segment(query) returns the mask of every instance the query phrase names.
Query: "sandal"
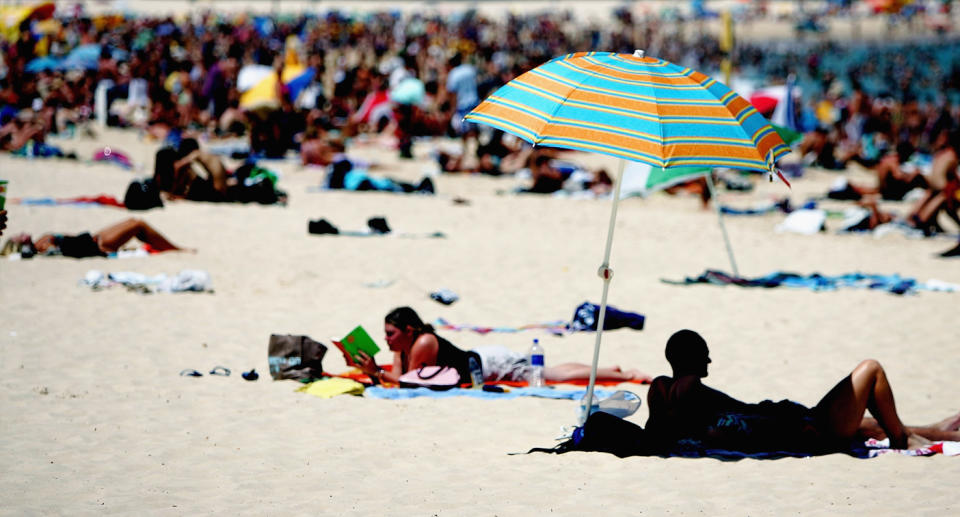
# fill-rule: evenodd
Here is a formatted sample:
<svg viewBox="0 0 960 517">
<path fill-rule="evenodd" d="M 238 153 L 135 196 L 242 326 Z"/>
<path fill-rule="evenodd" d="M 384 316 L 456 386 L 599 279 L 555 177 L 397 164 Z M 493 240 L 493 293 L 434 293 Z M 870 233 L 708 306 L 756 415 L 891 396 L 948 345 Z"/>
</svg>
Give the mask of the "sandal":
<svg viewBox="0 0 960 517">
<path fill-rule="evenodd" d="M 208 374 L 215 375 L 228 376 L 231 374 L 231 370 L 225 367 L 221 366 L 215 366 Z"/>
</svg>

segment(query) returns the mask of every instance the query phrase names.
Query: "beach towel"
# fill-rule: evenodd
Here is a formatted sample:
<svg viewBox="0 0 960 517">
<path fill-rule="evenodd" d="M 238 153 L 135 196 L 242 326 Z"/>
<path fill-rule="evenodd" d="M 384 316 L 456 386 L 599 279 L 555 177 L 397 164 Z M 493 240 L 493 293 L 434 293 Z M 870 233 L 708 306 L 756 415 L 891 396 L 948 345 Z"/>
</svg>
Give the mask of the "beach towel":
<svg viewBox="0 0 960 517">
<path fill-rule="evenodd" d="M 315 235 L 327 235 L 357 237 L 369 237 L 386 236 L 390 235 L 402 238 L 446 238 L 445 234 L 439 231 L 422 233 L 396 232 L 391 229 L 384 217 L 372 217 L 367 222 L 368 229 L 362 230 L 341 230 L 325 219 L 308 220 L 308 233 Z"/>
<path fill-rule="evenodd" d="M 569 321 L 555 321 L 511 327 L 502 326 L 498 327 L 461 324 L 453 324 L 443 318 L 437 318 L 434 322 L 433 326 L 438 329 L 456 331 L 469 330 L 479 334 L 500 333 L 514 333 L 529 330 L 544 330 L 555 335 L 561 335 L 581 331 L 596 331 L 599 308 L 599 305 L 586 301 L 575 308 L 573 318 Z M 608 304 L 604 324 L 604 330 L 611 330 L 621 328 L 630 328 L 636 330 L 642 330 L 645 322 L 645 316 L 638 313 L 622 311 Z"/>
<path fill-rule="evenodd" d="M 129 170 L 134 168 L 134 165 L 131 159 L 124 153 L 108 147 L 104 147 L 94 153 L 92 160 L 95 162 L 106 162 L 113 163 L 124 169 Z"/>
<path fill-rule="evenodd" d="M 314 381 L 304 385 L 295 391 L 300 392 L 322 398 L 331 398 L 338 395 L 362 395 L 365 390 L 364 385 L 356 381 L 349 379 L 335 377 Z"/>
<path fill-rule="evenodd" d="M 760 215 L 764 215 L 769 213 L 778 212 L 789 214 L 796 210 L 811 210 L 817 208 L 817 201 L 812 199 L 808 200 L 798 208 L 793 207 L 790 202 L 789 198 L 784 198 L 776 201 L 771 200 L 758 203 L 751 207 L 745 208 L 741 208 L 725 205 L 721 205 L 720 210 L 723 214 L 730 215 L 753 216 Z"/>
<path fill-rule="evenodd" d="M 140 246 L 135 248 L 127 248 L 106 254 L 104 258 L 115 259 L 120 259 L 146 257 L 155 254 L 164 253 L 165 251 L 156 250 L 145 243 Z M 13 246 L 8 239 L 3 251 L 0 256 L 6 255 L 8 260 L 14 261 L 33 258 L 37 254 L 33 251 L 27 255 L 23 255 L 20 247 Z M 6 246 L 10 246 L 9 251 Z"/>
<path fill-rule="evenodd" d="M 463 388 L 454 388 L 443 391 L 438 391 L 427 388 L 411 388 L 397 389 L 375 386 L 366 388 L 364 395 L 374 398 L 391 399 L 406 399 L 423 397 L 440 398 L 445 398 L 461 396 L 495 400 L 502 400 L 523 397 L 533 397 L 570 400 L 579 400 L 585 396 L 587 390 L 579 389 L 558 389 L 546 387 L 531 387 L 515 388 L 502 392 L 494 392 L 477 389 Z M 609 397 L 615 392 L 609 390 L 595 390 L 594 395 L 597 399 Z"/>
<path fill-rule="evenodd" d="M 523 325 L 519 327 L 498 327 L 482 326 L 466 324 L 453 324 L 443 318 L 437 318 L 434 322 L 433 326 L 439 330 L 461 331 L 468 330 L 479 334 L 498 333 L 514 333 L 529 330 L 545 330 L 556 335 L 562 335 L 569 332 L 568 326 L 568 322 L 562 321 L 556 321 L 537 324 L 533 324 Z"/>
<path fill-rule="evenodd" d="M 8 201 L 12 203 L 31 206 L 55 206 L 66 205 L 89 206 L 98 205 L 125 208 L 123 203 L 113 196 L 102 194 L 95 196 L 81 196 L 65 198 L 41 197 L 29 197 L 13 198 Z"/>
<path fill-rule="evenodd" d="M 337 373 L 322 372 L 324 377 L 337 377 L 346 378 L 358 381 L 365 385 L 370 386 L 374 385 L 372 379 L 358 369 L 353 368 L 345 372 Z M 600 386 L 615 386 L 622 383 L 643 384 L 649 384 L 650 381 L 646 379 L 624 380 L 620 381 L 596 379 L 595 385 Z M 499 380 L 485 385 L 512 388 L 517 388 L 528 387 L 529 383 L 525 381 L 513 381 Z M 547 386 L 563 385 L 588 386 L 588 380 L 580 380 L 552 381 L 545 381 Z M 386 389 L 399 388 L 396 384 L 385 383 L 379 387 Z M 384 371 L 392 371 L 392 365 L 383 365 Z"/>
<path fill-rule="evenodd" d="M 779 287 L 804 288 L 816 291 L 831 291 L 843 288 L 862 288 L 881 290 L 900 295 L 907 294 L 915 294 L 920 291 L 960 292 L 960 285 L 949 283 L 934 279 L 923 282 L 896 274 L 889 275 L 869 274 L 857 272 L 831 276 L 814 273 L 807 275 L 777 271 L 761 277 L 751 278 L 740 277 L 716 270 L 708 270 L 696 277 L 688 277 L 680 281 L 661 279 L 664 283 L 676 285 L 708 284 L 719 285 L 736 285 L 742 287 L 759 287 L 770 288 Z"/>
<path fill-rule="evenodd" d="M 915 449 L 890 449 L 888 439 L 881 440 L 871 439 L 864 442 L 852 441 L 846 449 L 823 453 L 816 453 L 791 450 L 752 452 L 724 449 L 705 448 L 695 440 L 682 440 L 667 450 L 656 450 L 642 427 L 636 424 L 608 414 L 598 412 L 590 415 L 585 424 L 574 429 L 567 440 L 552 448 L 534 448 L 526 453 L 539 452 L 559 454 L 576 451 L 610 453 L 619 457 L 646 456 L 695 458 L 710 458 L 722 460 L 761 459 L 776 459 L 788 457 L 808 457 L 827 454 L 844 453 L 857 458 L 871 458 L 890 453 L 912 456 L 929 456 L 939 454 L 954 456 L 960 455 L 960 442 L 938 442 Z"/>
</svg>

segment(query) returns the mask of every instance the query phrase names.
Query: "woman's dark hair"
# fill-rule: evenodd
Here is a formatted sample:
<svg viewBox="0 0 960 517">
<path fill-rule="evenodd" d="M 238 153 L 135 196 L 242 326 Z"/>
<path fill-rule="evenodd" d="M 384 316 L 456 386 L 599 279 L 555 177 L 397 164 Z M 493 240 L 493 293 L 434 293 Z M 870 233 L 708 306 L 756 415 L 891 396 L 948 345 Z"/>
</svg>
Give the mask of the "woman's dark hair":
<svg viewBox="0 0 960 517">
<path fill-rule="evenodd" d="M 385 318 L 385 323 L 388 323 L 402 330 L 406 330 L 407 327 L 413 328 L 415 337 L 425 333 L 434 333 L 434 328 L 430 325 L 424 323 L 416 312 L 411 307 L 399 307 L 387 314 Z"/>
<path fill-rule="evenodd" d="M 162 191 L 170 192 L 173 186 L 175 173 L 174 168 L 174 164 L 177 160 L 179 156 L 176 150 L 170 147 L 164 147 L 157 151 L 155 158 L 155 170 L 153 178 L 158 188 Z"/>
</svg>

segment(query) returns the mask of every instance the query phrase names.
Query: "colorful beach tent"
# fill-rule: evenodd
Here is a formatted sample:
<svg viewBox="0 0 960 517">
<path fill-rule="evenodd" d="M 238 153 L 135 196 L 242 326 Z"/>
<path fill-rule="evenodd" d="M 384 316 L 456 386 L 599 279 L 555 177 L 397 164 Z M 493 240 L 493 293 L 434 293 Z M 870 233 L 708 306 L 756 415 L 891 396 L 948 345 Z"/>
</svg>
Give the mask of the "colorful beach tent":
<svg viewBox="0 0 960 517">
<path fill-rule="evenodd" d="M 555 58 L 517 77 L 492 94 L 464 118 L 470 121 L 490 125 L 516 135 L 534 144 L 607 154 L 621 159 L 621 167 L 614 180 L 614 191 L 603 261 L 598 271 L 603 281 L 603 286 L 588 394 L 581 421 L 585 421 L 592 403 L 611 272 L 609 261 L 624 168 L 627 160 L 641 162 L 664 171 L 662 178 L 668 181 L 675 169 L 693 166 L 726 167 L 775 172 L 775 161 L 789 151 L 775 131 L 749 102 L 718 81 L 699 72 L 659 59 L 645 56 L 641 50 L 632 55 L 602 52 L 575 53 Z"/>
</svg>

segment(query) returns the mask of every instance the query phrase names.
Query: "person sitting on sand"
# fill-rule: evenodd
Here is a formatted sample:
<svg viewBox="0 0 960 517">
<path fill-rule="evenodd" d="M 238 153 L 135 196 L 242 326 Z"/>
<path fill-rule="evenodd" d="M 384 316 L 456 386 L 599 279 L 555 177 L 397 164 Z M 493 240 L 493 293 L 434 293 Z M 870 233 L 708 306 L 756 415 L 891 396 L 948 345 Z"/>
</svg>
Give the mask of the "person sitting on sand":
<svg viewBox="0 0 960 517">
<path fill-rule="evenodd" d="M 394 352 L 393 364 L 390 371 L 383 370 L 372 357 L 360 352 L 360 363 L 354 363 L 348 354 L 344 354 L 347 364 L 358 368 L 371 377 L 381 382 L 397 383 L 401 374 L 425 366 L 450 366 L 460 371 L 462 382 L 469 382 L 468 354 L 437 334 L 432 326 L 424 323 L 416 312 L 410 307 L 399 307 L 386 315 L 384 325 L 385 337 L 390 350 Z M 485 381 L 525 381 L 529 377 L 530 369 L 525 357 L 502 347 L 491 346 L 478 348 L 473 351 L 480 357 Z M 589 379 L 591 366 L 578 363 L 564 363 L 544 368 L 544 377 L 546 381 L 564 382 Z M 618 366 L 606 368 L 598 368 L 597 379 L 603 381 L 648 381 L 650 377 L 636 370 L 623 370 Z"/>
<path fill-rule="evenodd" d="M 263 204 L 286 203 L 286 193 L 277 189 L 275 185 L 277 177 L 272 171 L 257 166 L 255 162 L 249 160 L 235 170 L 228 170 L 218 155 L 201 149 L 194 138 L 186 138 L 181 140 L 177 148 L 165 147 L 156 152 L 154 179 L 158 189 L 169 199 L 185 199 L 193 201 L 220 202 L 257 202 Z"/>
<path fill-rule="evenodd" d="M 166 192 L 170 198 L 184 198 L 196 201 L 226 201 L 228 186 L 237 183 L 219 157 L 211 153 L 201 150 L 196 140 L 191 138 L 185 138 L 179 144 L 178 149 L 164 148 L 157 152 L 154 179 L 161 191 Z M 198 169 L 204 171 L 205 175 L 199 174 Z"/>
<path fill-rule="evenodd" d="M 649 417 L 646 428 L 662 446 L 688 439 L 700 441 L 706 447 L 748 451 L 799 450 L 814 452 L 828 452 L 841 450 L 854 438 L 889 438 L 891 448 L 912 448 L 926 444 L 928 440 L 960 441 L 960 413 L 934 425 L 920 427 L 904 426 L 895 408 L 893 393 L 883 368 L 876 360 L 865 360 L 835 386 L 811 409 L 786 399 L 777 403 L 767 400 L 757 404 L 744 403 L 703 384 L 701 379 L 707 376 L 707 365 L 711 362 L 706 342 L 697 332 L 684 329 L 672 335 L 666 344 L 666 356 L 673 370 L 673 377 L 662 376 L 655 378 L 648 393 Z M 876 419 L 863 418 L 867 408 Z"/>
<path fill-rule="evenodd" d="M 38 254 L 45 255 L 52 255 L 61 254 L 69 257 L 80 258 L 102 256 L 117 252 L 121 247 L 135 237 L 155 251 L 182 251 L 186 249 L 174 245 L 155 229 L 143 220 L 138 218 L 130 218 L 104 228 L 93 234 L 87 232 L 76 235 L 68 235 L 49 233 L 43 234 L 32 244 Z M 30 238 L 26 236 L 28 243 Z"/>
</svg>

